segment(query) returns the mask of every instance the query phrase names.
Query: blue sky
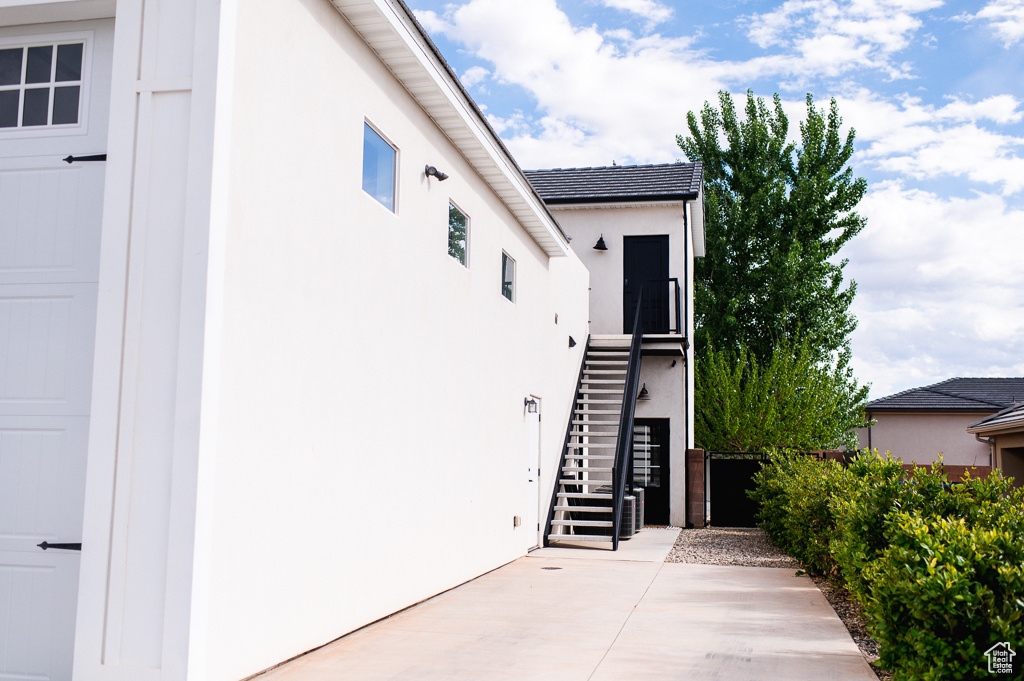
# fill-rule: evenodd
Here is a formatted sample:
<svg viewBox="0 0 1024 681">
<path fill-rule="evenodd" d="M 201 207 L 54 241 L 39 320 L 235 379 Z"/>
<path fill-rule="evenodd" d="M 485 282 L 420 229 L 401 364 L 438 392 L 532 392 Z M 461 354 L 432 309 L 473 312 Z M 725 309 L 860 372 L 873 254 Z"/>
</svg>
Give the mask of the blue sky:
<svg viewBox="0 0 1024 681">
<path fill-rule="evenodd" d="M 808 91 L 822 107 L 834 96 L 845 124 L 857 130 L 853 170 L 871 186 L 858 211 L 868 218 L 868 227 L 841 252 L 859 289 L 853 310 L 860 321 L 853 337 L 854 365 L 859 380 L 872 383 L 872 398 L 954 376 L 1024 376 L 1024 0 L 943 3 L 939 0 L 755 0 L 663 2 L 656 0 L 462 0 L 406 0 L 524 169 L 669 162 L 683 158 L 674 136 L 686 132 L 685 116 L 726 90 L 741 98 L 748 88 L 764 98 L 780 93 L 796 136 Z"/>
</svg>

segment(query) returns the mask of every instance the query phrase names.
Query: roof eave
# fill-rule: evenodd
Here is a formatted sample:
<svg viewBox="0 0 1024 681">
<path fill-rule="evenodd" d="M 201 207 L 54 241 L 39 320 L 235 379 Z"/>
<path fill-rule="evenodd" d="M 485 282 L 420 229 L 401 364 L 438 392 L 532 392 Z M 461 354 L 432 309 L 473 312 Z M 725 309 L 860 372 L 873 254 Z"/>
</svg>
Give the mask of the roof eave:
<svg viewBox="0 0 1024 681">
<path fill-rule="evenodd" d="M 638 195 L 612 196 L 574 197 L 554 197 L 543 199 L 548 205 L 585 204 L 641 203 L 664 202 L 680 202 L 696 200 L 700 196 L 696 193 L 678 194 Z"/>
<path fill-rule="evenodd" d="M 966 433 L 982 435 L 990 434 L 994 435 L 1004 433 L 1008 431 L 1024 430 L 1024 418 L 1002 423 L 989 425 L 975 424 L 967 428 Z"/>
<path fill-rule="evenodd" d="M 400 0 L 332 0 L 333 4 L 491 188 L 549 257 L 567 257 L 570 251 L 566 235 L 454 73 L 406 5 Z"/>
<path fill-rule="evenodd" d="M 890 407 L 873 406 L 869 404 L 865 406 L 866 411 L 872 413 L 891 413 L 895 412 L 914 413 L 978 413 L 991 414 L 998 411 L 998 407 L 971 406 L 967 407 Z"/>
</svg>

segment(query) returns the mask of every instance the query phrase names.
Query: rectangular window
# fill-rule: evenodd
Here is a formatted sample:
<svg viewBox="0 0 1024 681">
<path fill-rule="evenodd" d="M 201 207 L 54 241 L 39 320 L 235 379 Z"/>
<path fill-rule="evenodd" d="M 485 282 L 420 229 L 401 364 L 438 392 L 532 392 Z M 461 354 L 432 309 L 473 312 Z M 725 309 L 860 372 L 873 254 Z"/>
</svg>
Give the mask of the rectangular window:
<svg viewBox="0 0 1024 681">
<path fill-rule="evenodd" d="M 84 46 L 83 42 L 26 46 L 0 48 L 0 129 L 34 128 L 77 124 L 80 119 L 80 108 Z"/>
<path fill-rule="evenodd" d="M 397 150 L 368 124 L 364 122 L 363 171 L 362 188 L 384 206 L 393 212 L 395 211 L 395 199 Z"/>
<path fill-rule="evenodd" d="M 507 253 L 502 252 L 502 295 L 509 300 L 514 302 L 515 290 L 515 262 Z"/>
<path fill-rule="evenodd" d="M 468 217 L 458 208 L 450 202 L 449 207 L 448 236 L 448 254 L 463 265 L 468 267 Z"/>
</svg>

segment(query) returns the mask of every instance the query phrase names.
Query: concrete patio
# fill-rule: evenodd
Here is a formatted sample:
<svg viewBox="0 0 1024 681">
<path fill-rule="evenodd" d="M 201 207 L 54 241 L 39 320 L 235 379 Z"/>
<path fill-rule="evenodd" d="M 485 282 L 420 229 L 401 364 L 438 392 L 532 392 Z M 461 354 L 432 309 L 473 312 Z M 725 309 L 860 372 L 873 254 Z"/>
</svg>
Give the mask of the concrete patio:
<svg viewBox="0 0 1024 681">
<path fill-rule="evenodd" d="M 260 681 L 414 680 L 461 681 L 542 679 L 612 681 L 651 679 L 794 681 L 874 681 L 875 676 L 833 610 L 809 578 L 789 569 L 663 563 L 679 530 L 649 529 L 621 544 L 619 552 L 579 548 L 544 548 L 479 578 L 256 677 Z"/>
</svg>

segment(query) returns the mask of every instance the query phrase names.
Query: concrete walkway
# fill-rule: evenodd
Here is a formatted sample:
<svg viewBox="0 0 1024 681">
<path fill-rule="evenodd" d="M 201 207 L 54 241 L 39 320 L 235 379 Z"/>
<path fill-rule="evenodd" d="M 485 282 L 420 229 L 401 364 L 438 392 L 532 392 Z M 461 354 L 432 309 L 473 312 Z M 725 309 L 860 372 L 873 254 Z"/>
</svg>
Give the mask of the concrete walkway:
<svg viewBox="0 0 1024 681">
<path fill-rule="evenodd" d="M 618 552 L 591 549 L 543 548 L 502 568 L 257 677 L 261 681 L 409 680 L 414 681 L 554 680 L 565 681 L 713 680 L 718 681 L 875 681 L 875 676 L 838 618 L 810 579 L 787 569 L 663 563 L 678 530 L 649 529 L 621 544 Z"/>
</svg>

